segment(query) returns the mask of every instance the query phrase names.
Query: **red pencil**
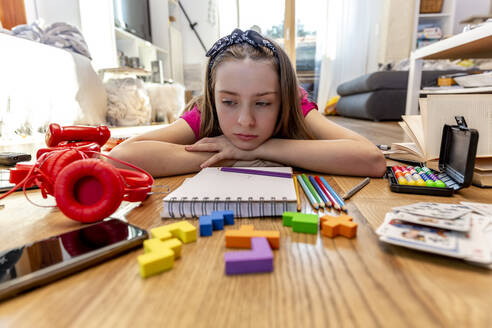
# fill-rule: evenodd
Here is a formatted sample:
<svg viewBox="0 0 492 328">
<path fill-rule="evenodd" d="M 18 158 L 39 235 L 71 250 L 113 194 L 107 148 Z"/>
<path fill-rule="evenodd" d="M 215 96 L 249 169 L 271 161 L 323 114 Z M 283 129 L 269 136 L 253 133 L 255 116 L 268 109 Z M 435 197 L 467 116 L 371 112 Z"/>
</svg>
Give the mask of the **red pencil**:
<svg viewBox="0 0 492 328">
<path fill-rule="evenodd" d="M 318 176 L 314 176 L 314 178 L 320 187 L 332 204 L 333 207 L 338 210 L 341 210 L 341 208 L 339 204 L 338 203 L 327 189 Z"/>
</svg>

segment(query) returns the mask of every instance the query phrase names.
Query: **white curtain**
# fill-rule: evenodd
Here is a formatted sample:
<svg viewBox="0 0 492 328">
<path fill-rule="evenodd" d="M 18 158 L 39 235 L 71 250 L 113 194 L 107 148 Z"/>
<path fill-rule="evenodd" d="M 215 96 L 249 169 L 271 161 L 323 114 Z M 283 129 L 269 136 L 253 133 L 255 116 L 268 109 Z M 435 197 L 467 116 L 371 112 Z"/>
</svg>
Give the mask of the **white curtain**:
<svg viewBox="0 0 492 328">
<path fill-rule="evenodd" d="M 338 85 L 377 69 L 379 30 L 380 22 L 383 17 L 382 13 L 384 0 L 326 0 L 326 7 L 321 8 L 326 14 L 323 25 L 317 36 L 317 61 L 320 61 L 320 77 L 317 102 L 321 111 L 329 99 L 337 94 L 336 89 Z"/>
</svg>

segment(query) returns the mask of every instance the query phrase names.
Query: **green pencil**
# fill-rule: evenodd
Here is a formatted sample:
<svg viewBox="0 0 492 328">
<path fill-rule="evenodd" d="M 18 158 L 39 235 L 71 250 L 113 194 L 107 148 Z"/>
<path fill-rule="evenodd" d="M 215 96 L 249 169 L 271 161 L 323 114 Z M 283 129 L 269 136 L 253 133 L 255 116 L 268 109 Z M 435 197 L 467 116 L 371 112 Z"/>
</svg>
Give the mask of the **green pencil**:
<svg viewBox="0 0 492 328">
<path fill-rule="evenodd" d="M 316 191 L 314 187 L 304 173 L 301 176 L 306 185 L 310 191 L 313 195 L 319 205 L 324 208 L 325 206 L 325 204 Z"/>
</svg>

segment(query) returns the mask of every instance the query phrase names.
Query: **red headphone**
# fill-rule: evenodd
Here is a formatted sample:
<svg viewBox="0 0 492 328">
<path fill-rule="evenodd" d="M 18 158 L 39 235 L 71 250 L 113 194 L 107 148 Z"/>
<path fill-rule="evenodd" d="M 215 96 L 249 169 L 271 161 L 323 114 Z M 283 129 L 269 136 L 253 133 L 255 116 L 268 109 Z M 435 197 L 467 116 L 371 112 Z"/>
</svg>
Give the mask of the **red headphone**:
<svg viewBox="0 0 492 328">
<path fill-rule="evenodd" d="M 129 163 L 121 161 L 100 153 L 100 148 L 110 137 L 109 129 L 105 126 L 93 127 L 70 126 L 61 128 L 58 124 L 51 124 L 46 135 L 46 142 L 49 147 L 37 151 L 37 161 L 35 165 L 17 164 L 15 169 L 10 169 L 10 182 L 17 184 L 14 188 L 0 198 L 4 198 L 20 187 L 27 188 L 35 184 L 39 187 L 44 198 L 49 194 L 55 197 L 57 205 L 66 216 L 77 221 L 88 223 L 102 220 L 112 214 L 119 206 L 122 201 L 143 201 L 150 191 L 154 181 L 151 175 L 145 171 Z M 116 168 L 109 163 L 97 158 L 99 154 L 130 167 L 135 170 Z"/>
</svg>

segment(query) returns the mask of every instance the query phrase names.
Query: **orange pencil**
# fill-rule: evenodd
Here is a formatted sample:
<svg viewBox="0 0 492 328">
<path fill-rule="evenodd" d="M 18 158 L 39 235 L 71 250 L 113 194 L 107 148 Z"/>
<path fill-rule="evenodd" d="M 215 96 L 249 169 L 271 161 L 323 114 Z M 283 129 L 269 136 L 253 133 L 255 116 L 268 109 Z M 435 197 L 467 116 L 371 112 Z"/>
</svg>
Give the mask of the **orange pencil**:
<svg viewBox="0 0 492 328">
<path fill-rule="evenodd" d="M 301 207 L 299 191 L 298 186 L 297 180 L 295 176 L 293 176 L 293 177 L 295 188 L 297 200 L 297 211 L 299 212 L 301 211 Z"/>
</svg>

